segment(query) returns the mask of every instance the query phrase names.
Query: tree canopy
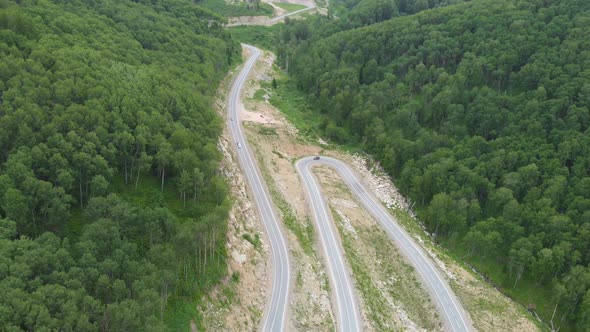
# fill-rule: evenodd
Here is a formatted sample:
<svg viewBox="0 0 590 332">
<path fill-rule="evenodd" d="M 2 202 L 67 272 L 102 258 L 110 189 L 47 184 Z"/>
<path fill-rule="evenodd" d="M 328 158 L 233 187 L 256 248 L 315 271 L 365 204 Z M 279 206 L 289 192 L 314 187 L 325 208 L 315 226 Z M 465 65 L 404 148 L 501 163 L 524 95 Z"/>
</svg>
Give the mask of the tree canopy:
<svg viewBox="0 0 590 332">
<path fill-rule="evenodd" d="M 222 123 L 212 106 L 217 84 L 226 73 L 239 47 L 221 27 L 221 17 L 186 0 L 120 1 L 0 0 L 0 214 L 0 326 L 7 330 L 160 330 L 165 327 L 162 319 L 170 298 L 194 297 L 196 290 L 219 278 L 224 265 L 224 237 L 228 206 L 226 186 L 218 170 L 220 155 L 216 146 Z M 137 192 L 136 199 L 130 199 L 126 192 Z"/>
<path fill-rule="evenodd" d="M 528 1 L 520 0 L 482 0 L 458 4 L 385 20 L 375 19 L 351 26 L 337 18 L 318 19 L 307 22 L 289 22 L 279 37 L 278 49 L 279 61 L 290 73 L 324 119 L 319 129 L 332 141 L 360 144 L 380 161 L 402 191 L 415 202 L 419 215 L 436 238 L 449 246 L 464 248 L 471 259 L 501 266 L 506 279 L 494 282 L 517 289 L 521 280 L 555 290 L 543 317 L 549 320 L 555 305 L 558 309 L 554 321 L 557 325 L 567 322 L 581 330 L 587 330 L 587 292 L 590 287 L 590 115 L 590 2 L 579 0 Z"/>
</svg>

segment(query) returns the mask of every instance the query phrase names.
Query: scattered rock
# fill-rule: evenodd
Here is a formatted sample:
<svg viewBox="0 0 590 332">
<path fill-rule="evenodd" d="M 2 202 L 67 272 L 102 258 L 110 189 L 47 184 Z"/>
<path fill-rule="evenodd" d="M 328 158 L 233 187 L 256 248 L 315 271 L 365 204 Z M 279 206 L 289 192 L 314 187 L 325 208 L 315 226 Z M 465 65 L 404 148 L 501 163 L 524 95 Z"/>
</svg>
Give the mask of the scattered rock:
<svg viewBox="0 0 590 332">
<path fill-rule="evenodd" d="M 242 265 L 245 261 L 246 263 L 247 256 L 236 251 L 233 251 L 232 253 L 232 257 L 237 264 Z"/>
</svg>

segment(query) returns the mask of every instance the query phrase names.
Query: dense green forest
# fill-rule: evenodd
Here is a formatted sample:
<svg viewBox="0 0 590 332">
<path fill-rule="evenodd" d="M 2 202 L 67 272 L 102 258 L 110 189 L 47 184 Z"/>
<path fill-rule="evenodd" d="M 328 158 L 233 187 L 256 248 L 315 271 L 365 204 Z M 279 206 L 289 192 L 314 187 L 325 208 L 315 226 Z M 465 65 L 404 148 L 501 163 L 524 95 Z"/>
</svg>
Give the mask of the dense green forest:
<svg viewBox="0 0 590 332">
<path fill-rule="evenodd" d="M 0 330 L 139 331 L 166 329 L 165 316 L 174 316 L 170 304 L 194 300 L 198 294 L 225 274 L 225 229 L 229 205 L 226 185 L 218 170 L 221 156 L 216 146 L 222 123 L 212 107 L 212 95 L 239 48 L 221 27 L 221 17 L 186 0 L 118 1 L 0 0 Z"/>
<path fill-rule="evenodd" d="M 369 25 L 384 21 L 394 17 L 414 14 L 428 9 L 446 6 L 452 4 L 469 1 L 471 0 L 335 0 L 330 2 L 328 18 L 339 17 L 340 19 L 331 23 L 340 28 L 338 30 L 349 29 Z M 331 30 L 325 30 L 319 33 L 331 32 Z"/>
<path fill-rule="evenodd" d="M 399 187 L 415 204 L 415 208 L 435 239 L 474 265 L 510 294 L 542 316 L 548 324 L 565 329 L 590 331 L 590 2 L 582 0 L 475 0 L 395 18 L 403 1 L 399 1 L 393 15 L 360 18 L 357 23 L 340 22 L 350 16 L 320 18 L 288 23 L 279 35 L 278 58 L 324 119 L 318 129 L 335 142 L 358 144 L 375 156 L 392 176 Z M 358 6 L 353 4 L 350 15 Z"/>
</svg>

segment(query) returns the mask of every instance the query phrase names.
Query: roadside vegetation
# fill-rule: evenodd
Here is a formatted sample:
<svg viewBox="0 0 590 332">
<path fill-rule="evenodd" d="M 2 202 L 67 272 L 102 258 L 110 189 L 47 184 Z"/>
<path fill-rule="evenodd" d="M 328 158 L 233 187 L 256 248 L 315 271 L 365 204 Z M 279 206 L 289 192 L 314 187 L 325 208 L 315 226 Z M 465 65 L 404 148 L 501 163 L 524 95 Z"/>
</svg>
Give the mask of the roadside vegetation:
<svg viewBox="0 0 590 332">
<path fill-rule="evenodd" d="M 302 137 L 309 138 L 314 137 L 317 132 L 318 121 L 322 118 L 310 109 L 305 96 L 288 77 L 285 73 L 278 69 L 275 72 L 279 74 L 274 79 L 276 83 L 264 87 L 270 91 L 270 95 L 269 102 L 283 113 L 291 123 L 293 123 L 299 130 Z"/>
<path fill-rule="evenodd" d="M 411 326 L 418 326 L 429 331 L 440 330 L 440 321 L 436 309 L 430 301 L 430 298 L 419 281 L 414 270 L 399 253 L 391 240 L 372 218 L 363 213 L 363 217 L 367 217 L 374 225 L 363 224 L 360 228 L 356 219 L 358 215 L 348 217 L 345 212 L 338 211 L 334 203 L 330 203 L 331 212 L 338 230 L 345 252 L 347 261 L 350 265 L 354 276 L 356 286 L 364 302 L 371 323 L 376 331 L 394 331 L 407 329 Z M 324 178 L 322 182 L 322 187 L 332 198 L 336 197 L 350 199 L 347 186 L 338 188 Z M 348 218 L 352 231 L 344 225 L 343 217 Z"/>
<path fill-rule="evenodd" d="M 277 35 L 282 28 L 283 24 L 280 23 L 269 26 L 263 26 L 247 25 L 231 27 L 227 29 L 233 39 L 239 42 L 253 45 L 266 50 L 273 50 L 276 45 Z"/>
<path fill-rule="evenodd" d="M 332 330 L 334 326 L 329 299 L 330 285 L 315 244 L 316 238 L 312 221 L 309 217 L 298 216 L 294 209 L 293 202 L 288 201 L 282 189 L 285 184 L 280 180 L 285 178 L 279 170 L 279 160 L 283 167 L 289 167 L 291 171 L 286 172 L 293 176 L 297 175 L 292 169 L 291 162 L 288 158 L 274 149 L 269 157 L 265 154 L 269 146 L 264 143 L 270 140 L 284 141 L 284 128 L 279 129 L 272 126 L 251 122 L 244 122 L 248 132 L 249 145 L 254 148 L 262 176 L 274 203 L 278 210 L 283 223 L 288 232 L 286 233 L 290 243 L 289 248 L 293 261 L 295 281 L 296 287 L 292 295 L 291 310 L 292 316 L 290 325 L 297 330 Z"/>
</svg>

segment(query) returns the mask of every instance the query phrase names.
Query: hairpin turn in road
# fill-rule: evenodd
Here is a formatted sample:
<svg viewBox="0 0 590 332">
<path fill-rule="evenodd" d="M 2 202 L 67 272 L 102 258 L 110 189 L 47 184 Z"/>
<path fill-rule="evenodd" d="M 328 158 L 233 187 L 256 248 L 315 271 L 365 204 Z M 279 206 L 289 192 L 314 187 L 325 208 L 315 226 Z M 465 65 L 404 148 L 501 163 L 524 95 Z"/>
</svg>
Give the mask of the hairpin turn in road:
<svg viewBox="0 0 590 332">
<path fill-rule="evenodd" d="M 362 205 L 380 224 L 402 253 L 415 268 L 440 312 L 445 328 L 450 331 L 473 331 L 470 318 L 460 303 L 456 298 L 451 288 L 424 251 L 400 226 L 396 220 L 387 210 L 365 187 L 353 172 L 343 162 L 333 158 L 321 156 L 321 158 L 315 157 L 306 157 L 301 159 L 296 163 L 296 167 L 306 187 L 311 203 L 314 219 L 319 225 L 320 233 L 323 239 L 323 232 L 333 232 L 332 221 L 328 213 L 319 188 L 311 171 L 312 165 L 327 165 L 335 169 L 341 177 L 343 181 Z M 335 285 L 336 293 L 340 292 L 347 293 L 350 281 L 345 273 L 330 273 L 338 285 Z M 341 311 L 338 317 L 342 320 L 342 324 L 349 324 L 346 317 L 354 315 L 345 310 L 354 305 L 356 299 L 351 299 L 338 305 Z M 342 255 L 338 249 L 328 251 L 329 261 L 328 267 L 332 264 L 331 260 L 338 260 L 342 262 L 343 258 L 334 258 L 329 256 Z M 327 234 L 327 238 L 336 237 L 336 234 Z M 332 245 L 336 241 L 328 240 L 333 242 L 327 245 Z M 350 331 L 360 330 L 351 328 Z M 342 295 L 338 300 L 342 300 Z"/>
<path fill-rule="evenodd" d="M 353 193 L 369 213 L 374 216 L 407 259 L 415 268 L 432 297 L 440 313 L 446 329 L 450 331 L 473 331 L 470 319 L 444 278 L 424 251 L 398 224 L 393 216 L 376 200 L 347 166 L 339 160 L 327 157 L 306 157 L 296 162 L 296 167 L 306 188 L 320 237 L 320 241 L 327 261 L 327 268 L 334 291 L 336 306 L 337 326 L 339 331 L 362 331 L 362 321 L 350 272 L 345 262 L 338 236 L 318 186 L 311 172 L 311 166 L 315 164 L 324 164 L 335 168 Z M 272 288 L 262 323 L 262 331 L 284 331 L 287 325 L 290 284 L 290 275 L 289 254 L 286 241 L 256 163 L 248 147 L 239 119 L 240 94 L 249 73 L 261 53 L 256 47 L 244 44 L 243 47 L 252 52 L 233 84 L 229 95 L 227 124 L 236 143 L 238 160 L 249 184 L 269 240 L 272 254 Z"/>
</svg>

